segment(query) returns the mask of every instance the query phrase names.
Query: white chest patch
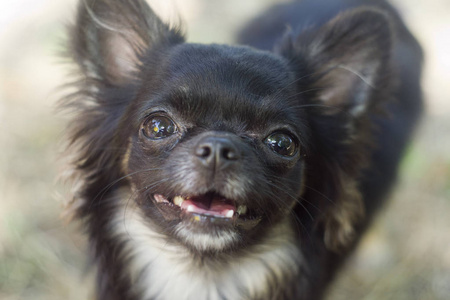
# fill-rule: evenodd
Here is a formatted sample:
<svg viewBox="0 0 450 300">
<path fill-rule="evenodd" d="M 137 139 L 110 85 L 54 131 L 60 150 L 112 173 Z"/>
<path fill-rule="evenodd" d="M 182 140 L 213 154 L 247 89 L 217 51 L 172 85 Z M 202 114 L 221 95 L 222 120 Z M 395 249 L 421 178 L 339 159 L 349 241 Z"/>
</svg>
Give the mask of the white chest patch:
<svg viewBox="0 0 450 300">
<path fill-rule="evenodd" d="M 196 258 L 183 246 L 174 242 L 168 242 L 167 238 L 150 227 L 137 208 L 128 205 L 118 209 L 110 224 L 113 237 L 126 244 L 120 255 L 122 259 L 126 259 L 128 266 L 126 271 L 131 278 L 137 295 L 141 295 L 142 299 L 183 300 L 194 299 L 201 300 L 230 299 L 267 299 L 268 288 L 274 289 L 282 285 L 283 281 L 297 275 L 299 267 L 303 260 L 302 255 L 295 245 L 293 232 L 287 222 L 275 225 L 263 243 L 252 247 L 241 253 L 233 256 L 207 257 L 203 259 Z"/>
</svg>

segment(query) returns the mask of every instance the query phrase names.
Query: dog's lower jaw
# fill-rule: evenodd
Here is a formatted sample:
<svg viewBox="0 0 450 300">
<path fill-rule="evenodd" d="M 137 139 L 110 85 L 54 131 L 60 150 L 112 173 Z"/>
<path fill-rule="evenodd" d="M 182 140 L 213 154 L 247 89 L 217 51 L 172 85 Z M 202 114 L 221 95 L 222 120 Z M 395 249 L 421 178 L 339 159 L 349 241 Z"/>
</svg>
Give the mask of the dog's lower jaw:
<svg viewBox="0 0 450 300">
<path fill-rule="evenodd" d="M 229 229 L 222 229 L 219 231 L 214 230 L 214 229 L 207 233 L 197 233 L 193 234 L 191 229 L 187 225 L 183 223 L 179 223 L 175 229 L 175 233 L 177 237 L 192 248 L 198 251 L 221 251 L 229 247 L 229 245 L 235 245 L 239 239 L 238 233 L 236 231 Z"/>
<path fill-rule="evenodd" d="M 156 231 L 149 223 L 137 207 L 132 207 L 124 200 L 129 199 L 129 193 L 123 190 L 116 195 L 119 205 L 115 212 L 114 217 L 110 219 L 111 239 L 126 246 L 120 248 L 116 258 L 124 263 L 124 271 L 131 281 L 132 285 L 130 294 L 137 299 L 206 299 L 210 300 L 219 299 L 279 299 L 290 298 L 292 282 L 301 277 L 300 269 L 304 268 L 304 258 L 296 241 L 291 223 L 289 219 L 273 226 L 266 236 L 260 243 L 233 254 L 204 255 L 194 254 L 181 244 Z M 224 243 L 235 238 L 233 234 L 226 234 L 225 237 L 218 237 L 209 242 L 206 236 L 196 238 L 200 242 L 204 239 L 205 247 L 211 247 L 212 242 Z M 302 281 L 294 283 L 296 289 L 302 289 Z M 189 234 L 184 231 L 183 235 Z"/>
</svg>

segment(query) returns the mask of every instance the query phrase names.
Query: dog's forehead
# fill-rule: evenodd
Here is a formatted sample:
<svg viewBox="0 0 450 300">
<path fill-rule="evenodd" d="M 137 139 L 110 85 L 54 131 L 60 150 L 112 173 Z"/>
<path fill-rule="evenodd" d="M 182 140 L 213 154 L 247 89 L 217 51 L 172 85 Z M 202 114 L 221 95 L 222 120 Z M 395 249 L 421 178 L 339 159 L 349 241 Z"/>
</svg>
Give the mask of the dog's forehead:
<svg viewBox="0 0 450 300">
<path fill-rule="evenodd" d="M 266 96 L 272 94 L 286 85 L 289 81 L 291 75 L 286 62 L 284 59 L 269 52 L 256 50 L 249 47 L 237 47 L 222 45 L 184 44 L 174 48 L 171 52 L 168 63 L 168 74 L 172 77 L 168 79 L 175 85 L 179 85 L 184 89 L 195 89 L 199 91 L 212 91 L 215 89 L 230 89 L 236 92 L 242 92 L 254 94 L 260 96 Z"/>
<path fill-rule="evenodd" d="M 268 120 L 277 117 L 286 117 L 293 112 L 289 110 L 289 106 L 297 106 L 293 98 L 288 96 L 295 90 L 293 75 L 284 59 L 268 52 L 260 51 L 247 47 L 236 47 L 217 45 L 207 45 L 187 44 L 174 49 L 171 54 L 167 66 L 165 83 L 164 100 L 179 112 L 199 119 L 206 120 L 211 116 L 229 118 L 244 117 L 250 122 L 263 119 Z"/>
</svg>

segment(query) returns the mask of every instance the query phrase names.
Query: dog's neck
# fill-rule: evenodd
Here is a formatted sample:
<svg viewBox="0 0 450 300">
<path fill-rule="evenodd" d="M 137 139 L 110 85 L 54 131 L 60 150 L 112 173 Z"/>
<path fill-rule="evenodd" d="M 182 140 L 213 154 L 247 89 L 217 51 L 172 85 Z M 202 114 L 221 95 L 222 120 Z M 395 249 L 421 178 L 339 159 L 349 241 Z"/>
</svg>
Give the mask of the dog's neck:
<svg viewBox="0 0 450 300">
<path fill-rule="evenodd" d="M 300 266 L 304 265 L 302 254 L 295 242 L 294 233 L 289 220 L 275 225 L 267 236 L 265 241 L 236 255 L 225 254 L 213 257 L 205 256 L 200 259 L 189 251 L 182 245 L 172 241 L 149 226 L 140 212 L 126 201 L 129 197 L 122 195 L 120 202 L 125 204 L 116 213 L 110 224 L 112 237 L 125 245 L 120 251 L 120 261 L 126 261 L 124 272 L 130 277 L 137 299 L 244 299 L 273 299 L 277 296 L 290 294 L 295 291 L 288 291 L 284 288 L 292 286 L 291 281 L 298 279 Z M 296 287 L 300 286 L 302 282 L 297 282 Z"/>
</svg>

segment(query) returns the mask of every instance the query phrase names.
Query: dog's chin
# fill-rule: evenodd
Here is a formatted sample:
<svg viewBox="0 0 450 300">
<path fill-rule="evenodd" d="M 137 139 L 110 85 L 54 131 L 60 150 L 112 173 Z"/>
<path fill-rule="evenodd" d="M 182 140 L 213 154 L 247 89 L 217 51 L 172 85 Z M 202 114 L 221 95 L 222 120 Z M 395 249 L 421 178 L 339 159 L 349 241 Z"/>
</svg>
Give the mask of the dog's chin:
<svg viewBox="0 0 450 300">
<path fill-rule="evenodd" d="M 200 195 L 167 197 L 161 194 L 153 194 L 150 199 L 165 221 L 175 225 L 173 232 L 176 237 L 189 248 L 198 251 L 223 251 L 235 248 L 243 242 L 243 236 L 257 227 L 261 220 L 261 216 L 255 211 L 253 211 L 246 206 L 233 199 L 229 199 L 215 192 L 210 192 Z"/>
</svg>

